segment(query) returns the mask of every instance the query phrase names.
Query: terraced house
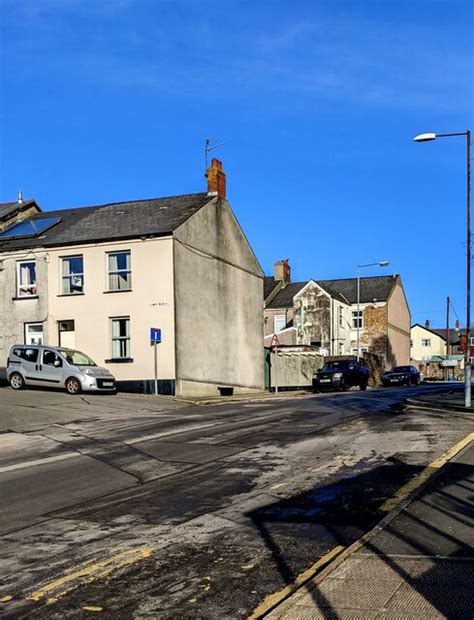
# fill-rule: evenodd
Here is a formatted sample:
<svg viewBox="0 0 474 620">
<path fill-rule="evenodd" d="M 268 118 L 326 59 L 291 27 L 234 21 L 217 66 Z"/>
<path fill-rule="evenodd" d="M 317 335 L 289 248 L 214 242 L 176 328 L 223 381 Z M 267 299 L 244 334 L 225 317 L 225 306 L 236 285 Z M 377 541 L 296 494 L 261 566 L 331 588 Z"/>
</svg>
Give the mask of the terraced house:
<svg viewBox="0 0 474 620">
<path fill-rule="evenodd" d="M 275 334 L 282 345 L 312 345 L 321 350 L 323 355 L 357 355 L 357 331 L 359 331 L 361 353 L 368 352 L 380 355 L 386 367 L 410 363 L 410 312 L 400 276 L 396 274 L 387 276 L 365 277 L 360 279 L 360 290 L 359 309 L 357 305 L 357 278 L 291 282 L 289 265 L 285 265 L 285 261 L 277 261 L 274 266 L 274 275 L 265 277 L 264 306 L 265 345 L 270 345 Z"/>
<path fill-rule="evenodd" d="M 226 198 L 226 178 L 220 162 L 214 159 L 208 171 L 208 192 L 44 212 L 37 206 L 28 217 L 5 228 L 0 234 L 0 291 L 2 304 L 0 327 L 0 366 L 5 365 L 10 347 L 14 343 L 45 343 L 78 348 L 112 371 L 123 389 L 134 391 L 151 391 L 154 373 L 150 327 L 162 328 L 162 341 L 158 350 L 159 393 L 183 395 L 217 394 L 222 386 L 242 393 L 262 389 L 263 379 L 261 302 L 263 291 L 263 272 Z"/>
</svg>

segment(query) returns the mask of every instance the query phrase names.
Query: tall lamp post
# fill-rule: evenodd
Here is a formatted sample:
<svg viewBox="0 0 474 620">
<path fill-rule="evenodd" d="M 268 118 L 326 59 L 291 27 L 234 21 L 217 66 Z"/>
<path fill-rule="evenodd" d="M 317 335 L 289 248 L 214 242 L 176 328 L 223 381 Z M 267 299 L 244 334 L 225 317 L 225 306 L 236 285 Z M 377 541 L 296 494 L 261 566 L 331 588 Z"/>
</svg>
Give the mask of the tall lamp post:
<svg viewBox="0 0 474 620">
<path fill-rule="evenodd" d="M 466 312 L 466 339 L 465 362 L 464 374 L 465 392 L 465 408 L 471 407 L 471 373 L 470 350 L 470 325 L 471 319 L 470 315 L 471 303 L 471 130 L 466 130 L 465 132 L 449 133 L 445 134 L 427 133 L 417 135 L 413 141 L 420 142 L 432 141 L 438 138 L 464 136 L 466 137 L 467 151 L 467 225 L 466 272 L 466 301 L 467 305 Z"/>
<path fill-rule="evenodd" d="M 360 309 L 360 270 L 367 267 L 376 266 L 385 267 L 389 265 L 389 261 L 381 261 L 357 266 L 357 362 L 360 358 L 360 328 L 361 324 Z"/>
</svg>

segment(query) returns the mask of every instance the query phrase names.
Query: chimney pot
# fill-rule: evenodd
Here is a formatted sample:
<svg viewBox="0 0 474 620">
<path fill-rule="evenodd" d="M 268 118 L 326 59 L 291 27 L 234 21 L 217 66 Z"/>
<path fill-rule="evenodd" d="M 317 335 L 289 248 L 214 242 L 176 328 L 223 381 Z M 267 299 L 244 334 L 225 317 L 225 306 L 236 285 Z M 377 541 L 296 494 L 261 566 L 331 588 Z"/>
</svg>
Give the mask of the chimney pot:
<svg viewBox="0 0 474 620">
<path fill-rule="evenodd" d="M 22 192 L 20 189 L 18 192 L 18 198 L 17 200 L 18 204 L 23 204 L 23 199 Z"/>
<path fill-rule="evenodd" d="M 211 165 L 208 169 L 207 174 L 207 193 L 211 196 L 217 196 L 221 198 L 226 198 L 226 175 L 222 168 L 222 162 L 217 159 L 211 159 Z"/>
<path fill-rule="evenodd" d="M 427 319 L 425 322 L 425 328 L 429 329 L 430 327 L 430 321 Z"/>
</svg>

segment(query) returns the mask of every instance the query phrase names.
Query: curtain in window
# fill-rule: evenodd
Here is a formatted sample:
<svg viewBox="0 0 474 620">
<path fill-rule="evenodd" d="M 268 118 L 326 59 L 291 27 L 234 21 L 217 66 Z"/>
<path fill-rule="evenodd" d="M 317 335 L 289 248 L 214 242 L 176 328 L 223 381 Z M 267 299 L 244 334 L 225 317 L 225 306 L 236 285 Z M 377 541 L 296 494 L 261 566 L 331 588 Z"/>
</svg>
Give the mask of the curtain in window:
<svg viewBox="0 0 474 620">
<path fill-rule="evenodd" d="M 130 252 L 121 252 L 108 255 L 109 267 L 109 290 L 116 290 L 131 289 L 130 257 Z"/>
<path fill-rule="evenodd" d="M 114 319 L 112 322 L 112 358 L 125 358 L 130 357 L 130 342 L 129 323 L 129 319 Z"/>
<path fill-rule="evenodd" d="M 21 263 L 19 270 L 19 293 L 25 295 L 36 295 L 36 264 L 33 262 L 29 262 L 27 263 Z"/>
</svg>

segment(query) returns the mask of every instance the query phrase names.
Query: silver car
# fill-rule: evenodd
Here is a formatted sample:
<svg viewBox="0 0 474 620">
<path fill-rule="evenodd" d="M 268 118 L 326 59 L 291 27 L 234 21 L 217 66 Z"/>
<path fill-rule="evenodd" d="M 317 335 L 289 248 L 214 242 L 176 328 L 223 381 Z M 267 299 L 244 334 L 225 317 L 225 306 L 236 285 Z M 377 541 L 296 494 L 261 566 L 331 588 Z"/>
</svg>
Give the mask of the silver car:
<svg viewBox="0 0 474 620">
<path fill-rule="evenodd" d="M 116 388 L 115 378 L 109 370 L 96 365 L 94 361 L 85 354 L 76 350 L 59 347 L 53 347 L 42 345 L 14 345 L 10 351 L 7 366 L 7 378 L 12 388 L 18 390 L 31 385 L 65 388 L 68 393 L 77 394 L 83 391 L 100 391 L 115 392 Z"/>
</svg>

